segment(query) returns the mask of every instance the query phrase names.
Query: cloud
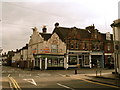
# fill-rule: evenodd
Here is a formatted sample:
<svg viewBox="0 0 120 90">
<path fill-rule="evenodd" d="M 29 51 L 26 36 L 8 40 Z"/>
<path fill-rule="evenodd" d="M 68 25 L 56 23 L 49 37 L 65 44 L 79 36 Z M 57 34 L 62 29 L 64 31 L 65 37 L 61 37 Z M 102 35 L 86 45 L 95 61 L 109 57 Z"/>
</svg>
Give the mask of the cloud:
<svg viewBox="0 0 120 90">
<path fill-rule="evenodd" d="M 2 5 L 2 10 L 3 34 L 2 32 L 3 40 L 3 47 L 5 50 L 9 50 L 18 48 L 22 48 L 29 40 L 29 37 L 32 33 L 31 27 L 32 27 L 36 26 L 39 30 L 40 32 L 42 31 L 41 29 L 43 25 L 47 25 L 48 31 L 48 32 L 52 32 L 54 27 L 54 24 L 57 22 L 61 23 L 60 24 L 60 26 L 67 27 L 71 27 L 75 26 L 79 28 L 84 28 L 89 25 L 95 24 L 96 28 L 100 30 L 102 32 L 112 32 L 110 25 L 117 17 L 117 1 L 113 0 L 89 0 L 42 0 L 35 2 L 36 1 L 32 2 L 28 1 L 30 2 L 22 2 L 23 1 L 17 2 L 3 2 Z"/>
</svg>

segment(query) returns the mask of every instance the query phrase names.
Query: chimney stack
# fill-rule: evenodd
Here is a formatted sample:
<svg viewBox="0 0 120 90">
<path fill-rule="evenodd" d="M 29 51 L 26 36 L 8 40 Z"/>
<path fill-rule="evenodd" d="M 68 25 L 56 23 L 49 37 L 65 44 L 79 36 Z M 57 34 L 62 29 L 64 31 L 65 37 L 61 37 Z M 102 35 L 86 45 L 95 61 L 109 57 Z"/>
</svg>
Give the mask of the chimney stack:
<svg viewBox="0 0 120 90">
<path fill-rule="evenodd" d="M 42 29 L 43 33 L 46 33 L 47 31 L 47 29 L 45 25 L 44 25 Z"/>
</svg>

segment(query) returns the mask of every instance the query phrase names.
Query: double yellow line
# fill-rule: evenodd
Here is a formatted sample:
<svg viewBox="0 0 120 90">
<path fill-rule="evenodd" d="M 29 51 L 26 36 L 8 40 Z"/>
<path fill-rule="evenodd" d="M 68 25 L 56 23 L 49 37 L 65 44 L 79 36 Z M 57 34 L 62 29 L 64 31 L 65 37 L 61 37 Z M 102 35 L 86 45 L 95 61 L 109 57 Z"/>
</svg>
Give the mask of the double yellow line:
<svg viewBox="0 0 120 90">
<path fill-rule="evenodd" d="M 13 88 L 17 90 L 22 90 L 18 84 L 15 80 L 16 79 L 12 79 L 14 78 L 8 76 L 8 77 L 10 80 L 12 84 L 12 88 Z"/>
</svg>

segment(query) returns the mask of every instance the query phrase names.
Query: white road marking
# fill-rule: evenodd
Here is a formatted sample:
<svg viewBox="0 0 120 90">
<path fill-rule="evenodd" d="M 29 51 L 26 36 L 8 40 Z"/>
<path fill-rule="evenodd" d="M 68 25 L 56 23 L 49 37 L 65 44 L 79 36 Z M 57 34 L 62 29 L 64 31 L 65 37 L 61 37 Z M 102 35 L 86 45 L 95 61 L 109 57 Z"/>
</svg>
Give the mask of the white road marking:
<svg viewBox="0 0 120 90">
<path fill-rule="evenodd" d="M 59 73 L 57 74 L 63 77 L 65 77 L 65 75 Z"/>
<path fill-rule="evenodd" d="M 10 77 L 10 74 L 8 74 L 8 77 Z"/>
<path fill-rule="evenodd" d="M 76 90 L 65 85 L 58 83 L 56 84 L 58 85 L 65 88 L 73 90 Z"/>
<path fill-rule="evenodd" d="M 10 88 L 13 90 L 11 82 L 9 81 Z"/>
<path fill-rule="evenodd" d="M 36 74 L 39 76 L 51 76 L 51 74 L 47 73 L 44 73 L 40 74 Z"/>
<path fill-rule="evenodd" d="M 30 83 L 35 85 L 36 86 L 37 86 L 36 81 L 35 83 L 34 79 L 22 79 Z"/>
</svg>

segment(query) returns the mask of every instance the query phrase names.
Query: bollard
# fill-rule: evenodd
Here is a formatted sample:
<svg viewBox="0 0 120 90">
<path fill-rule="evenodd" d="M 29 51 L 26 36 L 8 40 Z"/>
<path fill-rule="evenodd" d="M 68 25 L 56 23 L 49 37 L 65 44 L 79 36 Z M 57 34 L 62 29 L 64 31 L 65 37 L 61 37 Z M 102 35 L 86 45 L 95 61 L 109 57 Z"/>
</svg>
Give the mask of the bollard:
<svg viewBox="0 0 120 90">
<path fill-rule="evenodd" d="M 100 77 L 101 75 L 101 70 L 100 72 Z"/>
<path fill-rule="evenodd" d="M 96 72 L 96 77 L 97 75 L 97 70 Z"/>
<path fill-rule="evenodd" d="M 77 74 L 77 69 L 75 69 L 75 74 Z"/>
</svg>

